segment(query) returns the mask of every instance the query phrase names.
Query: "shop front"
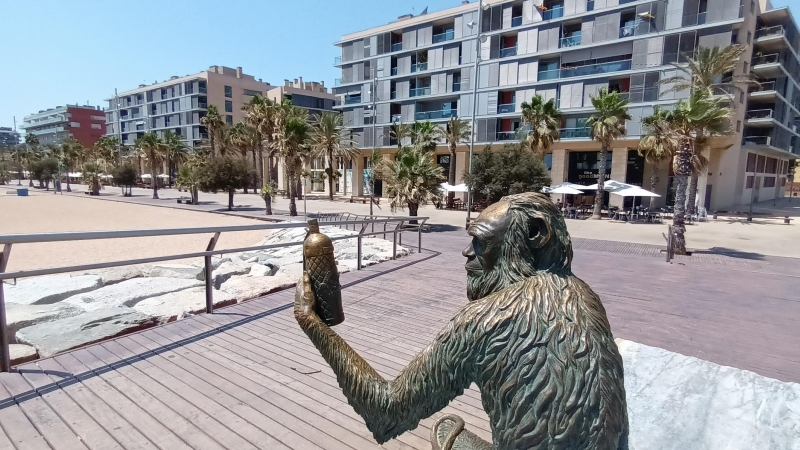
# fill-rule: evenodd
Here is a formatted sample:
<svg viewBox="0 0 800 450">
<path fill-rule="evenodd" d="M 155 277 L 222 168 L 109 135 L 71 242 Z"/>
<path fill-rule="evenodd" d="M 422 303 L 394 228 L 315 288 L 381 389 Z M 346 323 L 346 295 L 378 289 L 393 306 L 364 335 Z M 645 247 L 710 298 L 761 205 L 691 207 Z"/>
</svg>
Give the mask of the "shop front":
<svg viewBox="0 0 800 450">
<path fill-rule="evenodd" d="M 609 180 L 621 181 L 631 185 L 642 186 L 643 182 L 645 161 L 636 150 L 618 149 L 607 153 L 604 181 Z M 599 182 L 599 169 L 600 151 L 571 151 L 568 157 L 567 182 L 586 186 L 595 184 Z M 585 195 L 568 196 L 567 201 L 575 205 L 590 204 L 594 203 L 594 191 L 586 191 Z M 627 156 L 627 162 L 621 167 L 614 165 L 613 158 L 615 154 L 622 157 Z M 633 199 L 625 197 L 623 205 L 629 208 Z M 604 195 L 604 205 L 609 205 L 609 194 L 607 191 Z M 636 198 L 636 205 L 641 204 L 641 198 Z"/>
</svg>

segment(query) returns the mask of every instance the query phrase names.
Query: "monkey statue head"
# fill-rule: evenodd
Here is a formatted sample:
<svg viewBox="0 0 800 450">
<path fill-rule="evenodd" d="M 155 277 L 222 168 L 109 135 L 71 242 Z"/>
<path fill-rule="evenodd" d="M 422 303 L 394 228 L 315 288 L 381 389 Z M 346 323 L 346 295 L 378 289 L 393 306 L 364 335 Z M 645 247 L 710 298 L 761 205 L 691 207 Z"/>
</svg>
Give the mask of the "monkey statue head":
<svg viewBox="0 0 800 450">
<path fill-rule="evenodd" d="M 542 271 L 566 274 L 571 274 L 572 248 L 570 238 L 563 218 L 554 204 L 545 195 L 536 193 L 524 193 L 507 196 L 483 210 L 467 231 L 472 237 L 472 243 L 462 252 L 467 259 L 467 295 L 471 302 L 498 291 Z"/>
</svg>

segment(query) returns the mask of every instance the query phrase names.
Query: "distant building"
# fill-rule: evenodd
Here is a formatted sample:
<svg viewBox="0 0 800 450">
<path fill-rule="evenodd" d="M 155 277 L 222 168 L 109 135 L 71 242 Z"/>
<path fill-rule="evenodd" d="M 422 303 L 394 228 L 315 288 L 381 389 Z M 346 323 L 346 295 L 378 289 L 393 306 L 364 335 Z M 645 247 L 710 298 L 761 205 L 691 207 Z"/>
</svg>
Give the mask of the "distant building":
<svg viewBox="0 0 800 450">
<path fill-rule="evenodd" d="M 36 135 L 41 145 L 58 144 L 69 138 L 73 138 L 88 147 L 93 145 L 104 135 L 105 115 L 101 108 L 92 106 L 67 105 L 48 109 L 24 117 L 22 127 L 26 133 Z"/>
<path fill-rule="evenodd" d="M 334 106 L 336 97 L 333 93 L 329 93 L 323 82 L 310 82 L 304 81 L 301 76 L 293 81 L 285 80 L 284 86 L 274 88 L 267 93 L 267 97 L 275 101 L 279 102 L 285 99 L 291 100 L 294 106 L 302 107 L 308 110 L 310 114 L 318 114 L 324 110 L 332 110 Z"/>
<path fill-rule="evenodd" d="M 138 88 L 122 92 L 115 97 L 108 98 L 108 107 L 105 120 L 105 135 L 119 138 L 126 145 L 133 145 L 138 138 L 150 131 L 160 136 L 169 129 L 181 137 L 193 148 L 199 140 L 208 138 L 207 130 L 200 123 L 201 118 L 206 116 L 208 104 L 216 105 L 220 114 L 229 125 L 244 120 L 242 108 L 255 95 L 265 96 L 273 87 L 259 79 L 243 73 L 241 67 L 233 68 L 212 65 L 209 69 L 196 74 L 181 77 L 173 76 L 168 80 L 148 85 L 141 84 Z"/>
<path fill-rule="evenodd" d="M 0 148 L 13 147 L 19 143 L 19 134 L 10 127 L 0 127 Z"/>
</svg>

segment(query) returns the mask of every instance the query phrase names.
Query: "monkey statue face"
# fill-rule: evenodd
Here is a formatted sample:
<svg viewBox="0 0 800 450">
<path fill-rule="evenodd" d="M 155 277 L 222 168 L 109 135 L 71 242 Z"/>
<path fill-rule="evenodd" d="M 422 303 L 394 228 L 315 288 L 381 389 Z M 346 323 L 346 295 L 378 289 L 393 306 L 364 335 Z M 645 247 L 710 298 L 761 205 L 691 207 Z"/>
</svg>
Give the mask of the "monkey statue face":
<svg viewBox="0 0 800 450">
<path fill-rule="evenodd" d="M 525 194 L 506 197 L 484 209 L 469 228 L 468 233 L 472 238 L 472 242 L 462 253 L 467 259 L 466 268 L 468 285 L 467 290 L 468 300 L 473 301 L 501 290 L 542 270 L 569 273 L 571 264 L 572 252 L 571 245 L 564 221 L 551 201 L 541 194 Z"/>
</svg>

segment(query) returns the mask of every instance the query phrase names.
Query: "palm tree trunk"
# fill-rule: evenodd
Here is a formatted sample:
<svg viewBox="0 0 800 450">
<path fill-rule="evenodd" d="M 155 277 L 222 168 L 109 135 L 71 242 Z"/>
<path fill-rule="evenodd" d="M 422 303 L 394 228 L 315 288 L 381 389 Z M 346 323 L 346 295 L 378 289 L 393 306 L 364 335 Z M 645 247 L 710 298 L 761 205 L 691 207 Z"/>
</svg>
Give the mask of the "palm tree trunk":
<svg viewBox="0 0 800 450">
<path fill-rule="evenodd" d="M 71 192 L 70 179 L 69 172 L 70 174 L 70 168 L 68 164 L 66 168 L 67 172 L 66 175 L 67 189 L 66 187 L 67 192 Z"/>
<path fill-rule="evenodd" d="M 235 190 L 229 190 L 228 195 L 228 210 L 231 211 L 233 207 L 233 200 L 235 192 Z"/>
<path fill-rule="evenodd" d="M 159 197 L 157 191 L 158 190 L 156 174 L 156 166 L 154 162 L 151 162 L 151 181 L 153 189 L 153 199 L 159 199 Z"/>
<path fill-rule="evenodd" d="M 606 145 L 603 145 L 598 163 L 598 187 L 596 194 L 592 219 L 599 220 L 601 219 L 601 214 L 604 195 L 604 185 L 606 170 L 606 164 L 608 149 Z"/>
<path fill-rule="evenodd" d="M 651 192 L 655 193 L 656 187 L 657 189 L 659 167 L 657 162 L 654 162 L 652 166 L 652 172 L 650 178 L 650 182 Z M 652 204 L 654 197 L 650 197 L 650 202 L 649 206 L 652 207 Z"/>
<path fill-rule="evenodd" d="M 697 213 L 697 206 L 696 202 L 699 178 L 697 174 L 692 174 L 688 181 L 687 196 L 688 203 L 687 204 L 687 213 L 690 217 Z"/>
<path fill-rule="evenodd" d="M 258 183 L 259 183 L 258 187 L 264 186 L 263 153 L 263 144 L 259 138 L 257 151 L 258 151 L 257 171 L 258 175 Z M 255 159 L 255 154 L 254 157 Z"/>
<path fill-rule="evenodd" d="M 254 168 L 258 168 L 256 159 L 257 155 L 257 149 L 253 148 L 255 149 L 252 149 L 252 157 Z M 254 193 L 258 193 L 259 185 L 259 181 L 264 181 L 262 180 L 254 180 L 256 184 L 253 188 Z"/>
<path fill-rule="evenodd" d="M 267 196 L 264 198 L 265 202 L 265 214 L 268 215 L 272 215 L 272 211 L 271 204 L 272 201 L 270 196 Z"/>
<path fill-rule="evenodd" d="M 419 204 L 417 203 L 409 202 L 408 205 L 409 212 L 409 216 L 413 216 L 414 217 L 418 216 L 418 212 Z M 415 219 L 409 221 L 409 224 L 415 225 L 419 222 Z"/>
<path fill-rule="evenodd" d="M 209 135 L 210 145 L 211 149 L 211 153 L 210 155 L 212 158 L 215 157 L 215 141 L 214 134 L 211 130 L 207 130 Z"/>
<path fill-rule="evenodd" d="M 686 254 L 685 226 L 686 200 L 686 195 L 688 180 L 692 170 L 691 160 L 692 152 L 692 144 L 689 138 L 685 138 L 675 156 L 676 160 L 675 180 L 676 184 L 676 195 L 674 207 L 673 224 L 673 230 L 676 236 L 675 245 L 675 253 L 682 255 Z"/>
<path fill-rule="evenodd" d="M 331 148 L 328 148 L 327 154 L 328 158 L 328 162 L 330 171 L 328 178 L 329 192 L 329 200 L 333 202 L 333 170 L 334 172 L 333 163 L 333 153 Z"/>
<path fill-rule="evenodd" d="M 295 199 L 296 189 L 295 177 L 295 173 L 294 169 L 288 169 L 287 167 L 289 198 L 289 215 L 293 217 L 297 215 L 297 211 Z"/>
<path fill-rule="evenodd" d="M 450 158 L 448 180 L 449 185 L 455 185 L 456 173 L 456 169 L 455 165 L 456 161 L 456 145 L 451 143 L 450 148 Z M 447 208 L 451 208 L 453 207 L 455 192 L 448 192 L 447 204 Z"/>
</svg>

